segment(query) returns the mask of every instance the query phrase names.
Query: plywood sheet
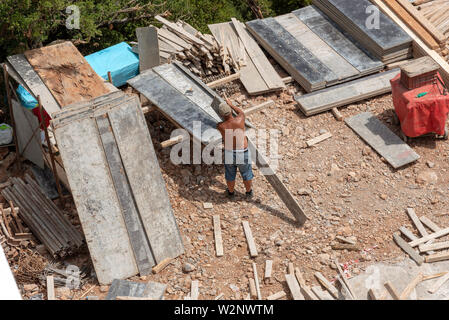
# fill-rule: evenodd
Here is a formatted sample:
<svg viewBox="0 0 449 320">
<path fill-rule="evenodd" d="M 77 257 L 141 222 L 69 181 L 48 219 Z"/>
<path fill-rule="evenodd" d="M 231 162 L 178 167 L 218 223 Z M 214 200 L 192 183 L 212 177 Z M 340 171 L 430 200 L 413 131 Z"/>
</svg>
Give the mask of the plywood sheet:
<svg viewBox="0 0 449 320">
<path fill-rule="evenodd" d="M 403 141 L 369 112 L 365 112 L 344 120 L 346 123 L 352 129 L 367 143 L 383 157 L 396 169 L 413 162 L 419 159 L 421 157 Z"/>
<path fill-rule="evenodd" d="M 105 85 L 103 81 L 95 72 L 81 54 L 71 42 L 65 42 L 63 43 L 40 48 L 25 52 L 25 55 L 31 65 L 51 92 L 56 100 L 62 108 L 73 103 L 92 99 L 110 92 L 110 91 Z"/>
</svg>

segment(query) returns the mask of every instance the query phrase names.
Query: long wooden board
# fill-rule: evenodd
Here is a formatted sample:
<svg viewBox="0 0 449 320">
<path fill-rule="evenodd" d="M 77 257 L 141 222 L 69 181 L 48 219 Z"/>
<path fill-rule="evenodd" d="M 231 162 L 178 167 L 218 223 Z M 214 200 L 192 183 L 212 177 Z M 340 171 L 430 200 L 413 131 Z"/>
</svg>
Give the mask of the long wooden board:
<svg viewBox="0 0 449 320">
<path fill-rule="evenodd" d="M 102 79 L 97 74 L 77 49 L 71 42 L 68 41 L 63 43 L 40 48 L 25 52 L 25 55 L 31 65 L 51 92 L 58 103 L 62 107 L 81 101 L 86 101 L 111 92 L 105 85 Z"/>
<path fill-rule="evenodd" d="M 155 262 L 159 263 L 167 258 L 175 258 L 184 252 L 181 236 L 173 213 L 168 194 L 150 136 L 146 122 L 139 103 L 136 98 L 135 102 L 130 104 L 125 108 L 115 108 L 108 112 L 109 118 L 128 179 L 148 238 L 150 243 Z M 150 202 L 147 195 L 157 195 L 152 197 Z"/>
<path fill-rule="evenodd" d="M 343 106 L 376 96 L 391 92 L 391 87 L 390 80 L 394 78 L 400 71 L 399 69 L 394 69 L 389 71 L 372 75 L 359 79 L 344 83 L 315 92 L 299 96 L 295 96 L 295 99 L 298 104 L 301 111 L 307 116 L 313 115 L 330 110 L 333 108 Z"/>
<path fill-rule="evenodd" d="M 135 275 L 138 271 L 120 207 L 106 161 L 94 118 L 87 118 L 80 121 L 71 123 L 59 128 L 55 129 L 55 135 L 70 185 L 73 197 L 83 229 L 98 279 L 101 284 L 109 284 L 116 278 L 123 279 Z"/>
<path fill-rule="evenodd" d="M 142 276 L 150 274 L 155 262 L 139 216 L 135 201 L 132 194 L 122 161 L 121 160 L 119 151 L 115 141 L 107 115 L 96 116 L 96 122 L 108 165 L 121 207 L 124 219 L 139 272 Z"/>
<path fill-rule="evenodd" d="M 359 136 L 382 156 L 385 158 L 392 167 L 396 169 L 418 160 L 421 157 L 396 135 L 369 112 L 365 112 L 344 120 L 346 124 L 354 130 Z"/>
</svg>

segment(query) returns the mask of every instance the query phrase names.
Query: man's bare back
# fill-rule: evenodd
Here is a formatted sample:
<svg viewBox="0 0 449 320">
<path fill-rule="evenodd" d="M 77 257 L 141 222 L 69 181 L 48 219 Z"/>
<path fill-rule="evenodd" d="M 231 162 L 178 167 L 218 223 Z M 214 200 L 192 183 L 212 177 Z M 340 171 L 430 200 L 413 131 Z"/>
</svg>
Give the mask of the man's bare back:
<svg viewBox="0 0 449 320">
<path fill-rule="evenodd" d="M 237 113 L 236 117 L 231 116 L 227 119 L 217 125 L 217 128 L 220 132 L 222 136 L 226 150 L 242 150 L 248 148 L 248 142 L 245 133 L 245 116 L 244 112 L 240 109 L 234 106 L 227 100 L 228 105 Z M 232 143 L 228 140 L 232 137 Z"/>
</svg>

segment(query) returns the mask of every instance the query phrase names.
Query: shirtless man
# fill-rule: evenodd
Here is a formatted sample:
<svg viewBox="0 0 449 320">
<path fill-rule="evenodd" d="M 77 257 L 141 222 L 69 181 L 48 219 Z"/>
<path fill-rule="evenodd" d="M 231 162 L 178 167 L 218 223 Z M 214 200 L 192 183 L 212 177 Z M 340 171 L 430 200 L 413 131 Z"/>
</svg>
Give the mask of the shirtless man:
<svg viewBox="0 0 449 320">
<path fill-rule="evenodd" d="M 251 163 L 251 157 L 248 148 L 248 141 L 245 134 L 245 115 L 242 110 L 232 105 L 232 104 L 227 98 L 225 103 L 220 104 L 219 109 L 219 114 L 225 121 L 218 123 L 217 128 L 220 132 L 224 141 L 225 155 L 225 176 L 227 184 L 227 190 L 226 192 L 229 197 L 233 198 L 236 192 L 234 192 L 237 169 L 238 168 L 243 179 L 246 190 L 246 196 L 248 199 L 253 197 L 252 184 L 253 175 Z M 232 114 L 233 109 L 237 114 L 236 118 Z"/>
</svg>

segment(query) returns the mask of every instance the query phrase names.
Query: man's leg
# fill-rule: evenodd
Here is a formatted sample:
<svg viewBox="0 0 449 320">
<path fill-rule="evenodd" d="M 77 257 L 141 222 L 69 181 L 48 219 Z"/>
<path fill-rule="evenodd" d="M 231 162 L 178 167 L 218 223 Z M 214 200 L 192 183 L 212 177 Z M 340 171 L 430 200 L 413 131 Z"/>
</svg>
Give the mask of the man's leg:
<svg viewBox="0 0 449 320">
<path fill-rule="evenodd" d="M 228 189 L 230 193 L 233 193 L 235 188 L 235 180 L 233 181 L 226 181 Z"/>
<path fill-rule="evenodd" d="M 246 189 L 246 192 L 250 192 L 252 189 L 252 180 L 246 180 L 248 181 L 243 181 L 244 185 Z"/>
<path fill-rule="evenodd" d="M 225 177 L 227 185 L 227 190 L 228 196 L 234 196 L 235 182 L 237 170 L 236 166 L 231 164 L 225 164 Z"/>
</svg>

